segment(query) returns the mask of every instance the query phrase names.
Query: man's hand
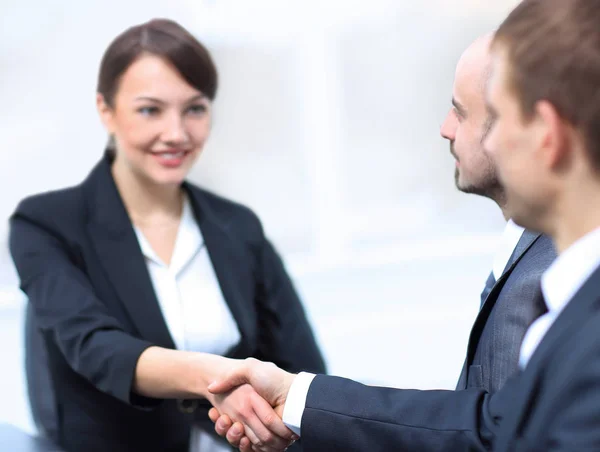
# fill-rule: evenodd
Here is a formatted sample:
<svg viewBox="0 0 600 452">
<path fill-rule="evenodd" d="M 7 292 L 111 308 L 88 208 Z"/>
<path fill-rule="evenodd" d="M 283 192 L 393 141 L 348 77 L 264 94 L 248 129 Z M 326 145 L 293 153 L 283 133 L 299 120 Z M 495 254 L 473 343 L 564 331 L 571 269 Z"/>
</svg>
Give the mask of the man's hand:
<svg viewBox="0 0 600 452">
<path fill-rule="evenodd" d="M 277 368 L 273 363 L 264 363 L 249 357 L 240 365 L 231 370 L 219 379 L 208 386 L 208 390 L 214 394 L 218 394 L 229 391 L 240 385 L 250 384 L 257 393 L 272 406 L 279 419 L 272 419 L 264 409 L 256 413 L 263 424 L 269 429 L 280 422 L 288 392 L 296 376 Z M 253 433 L 238 422 L 232 426 L 231 418 L 224 415 L 215 427 L 216 432 L 226 438 L 234 447 L 239 447 L 242 452 L 256 450 L 251 447 L 250 442 L 255 443 L 252 437 Z M 214 423 L 218 420 L 220 413 L 227 413 L 217 407 L 209 414 Z M 277 450 L 283 450 L 289 446 L 290 442 L 281 447 L 281 443 L 275 445 L 273 441 L 268 445 Z M 294 435 L 291 439 L 298 439 Z"/>
<path fill-rule="evenodd" d="M 215 395 L 209 398 L 215 409 L 227 414 L 237 421 L 238 428 L 245 434 L 246 439 L 243 446 L 248 446 L 246 450 L 273 452 L 281 451 L 288 447 L 294 438 L 293 432 L 287 429 L 274 409 L 249 385 L 245 384 L 223 394 Z"/>
<path fill-rule="evenodd" d="M 283 413 L 283 408 L 290 388 L 296 376 L 287 372 L 279 368 L 272 363 L 262 362 L 253 358 L 247 358 L 238 365 L 231 368 L 220 378 L 208 385 L 208 391 L 213 394 L 221 394 L 239 386 L 245 384 L 250 384 L 258 394 L 271 404 L 271 405 L 281 417 Z"/>
</svg>

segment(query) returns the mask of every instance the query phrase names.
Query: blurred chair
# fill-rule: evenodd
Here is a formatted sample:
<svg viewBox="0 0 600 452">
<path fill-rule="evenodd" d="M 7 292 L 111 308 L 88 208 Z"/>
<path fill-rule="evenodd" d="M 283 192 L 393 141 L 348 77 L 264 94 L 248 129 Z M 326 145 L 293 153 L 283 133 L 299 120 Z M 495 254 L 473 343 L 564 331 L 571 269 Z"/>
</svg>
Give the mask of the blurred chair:
<svg viewBox="0 0 600 452">
<path fill-rule="evenodd" d="M 0 423 L 0 442 L 3 451 L 34 452 L 59 452 L 63 449 L 61 449 L 46 438 L 35 437 L 27 434 L 26 433 L 11 425 Z"/>
<path fill-rule="evenodd" d="M 40 436 L 44 436 L 56 442 L 58 438 L 58 425 L 57 410 L 53 384 L 51 378 L 46 347 L 43 336 L 37 325 L 31 304 L 27 303 L 25 322 L 25 367 L 30 410 Z"/>
</svg>

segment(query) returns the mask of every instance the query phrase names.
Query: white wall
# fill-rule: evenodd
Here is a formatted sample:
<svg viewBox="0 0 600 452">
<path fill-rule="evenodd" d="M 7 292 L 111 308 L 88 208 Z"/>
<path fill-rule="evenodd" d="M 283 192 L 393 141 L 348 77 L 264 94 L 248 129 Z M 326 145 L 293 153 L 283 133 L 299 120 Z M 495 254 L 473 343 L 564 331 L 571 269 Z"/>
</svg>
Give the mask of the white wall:
<svg viewBox="0 0 600 452">
<path fill-rule="evenodd" d="M 473 38 L 496 27 L 515 1 L 436 0 L 311 1 L 240 0 L 186 1 L 72 1 L 12 0 L 0 4 L 0 81 L 2 150 L 0 154 L 0 217 L 6 220 L 22 196 L 79 182 L 101 155 L 105 137 L 94 108 L 96 74 L 102 52 L 113 36 L 129 26 L 159 15 L 181 21 L 213 51 L 221 76 L 213 135 L 204 156 L 192 174 L 193 180 L 254 208 L 286 260 L 302 294 L 330 364 L 331 371 L 374 383 L 416 387 L 452 387 L 462 362 L 469 327 L 478 306 L 478 294 L 490 268 L 495 241 L 503 223 L 497 207 L 490 201 L 458 193 L 453 182 L 454 163 L 438 130 L 450 104 L 454 65 L 462 50 Z M 3 355 L 8 363 L 0 380 L 0 398 L 13 401 L 0 407 L 0 419 L 31 429 L 22 388 L 20 329 L 22 301 L 15 289 L 17 282 L 6 248 L 7 221 L 0 222 L 0 319 L 8 326 L 0 331 Z"/>
</svg>

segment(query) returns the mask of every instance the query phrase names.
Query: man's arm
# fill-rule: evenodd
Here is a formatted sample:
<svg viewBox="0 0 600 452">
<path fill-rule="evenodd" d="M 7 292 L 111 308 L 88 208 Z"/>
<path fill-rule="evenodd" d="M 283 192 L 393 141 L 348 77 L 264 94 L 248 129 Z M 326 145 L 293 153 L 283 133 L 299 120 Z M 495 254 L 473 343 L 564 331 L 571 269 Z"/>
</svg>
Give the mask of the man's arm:
<svg viewBox="0 0 600 452">
<path fill-rule="evenodd" d="M 311 383 L 302 417 L 301 439 L 306 450 L 382 451 L 395 450 L 413 451 L 466 450 L 484 451 L 490 448 L 496 426 L 501 418 L 502 402 L 510 399 L 506 394 L 510 392 L 510 386 L 493 396 L 482 391 L 473 389 L 461 391 L 418 391 L 366 386 L 343 378 L 318 375 Z M 248 383 L 271 404 L 284 404 L 295 377 L 270 364 L 261 363 L 255 360 L 246 360 L 246 364 L 224 379 L 210 386 L 209 391 L 216 392 L 227 390 L 239 384 Z M 231 435 L 225 429 L 231 425 L 226 418 L 221 420 L 216 432 L 240 444 L 240 437 Z M 214 421 L 219 416 L 213 411 L 211 417 Z"/>
<path fill-rule="evenodd" d="M 491 396 L 480 390 L 448 391 L 438 390 L 420 391 L 367 386 L 347 379 L 319 375 L 312 382 L 302 420 L 302 443 L 307 450 L 382 451 L 431 451 L 488 450 L 491 446 L 493 424 L 495 417 L 488 414 L 492 408 Z"/>
</svg>

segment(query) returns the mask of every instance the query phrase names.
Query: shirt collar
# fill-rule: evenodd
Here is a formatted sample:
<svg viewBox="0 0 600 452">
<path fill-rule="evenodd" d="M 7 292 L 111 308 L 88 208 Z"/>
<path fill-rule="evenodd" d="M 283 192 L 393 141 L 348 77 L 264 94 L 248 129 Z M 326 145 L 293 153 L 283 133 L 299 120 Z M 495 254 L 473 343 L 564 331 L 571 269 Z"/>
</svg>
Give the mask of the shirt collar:
<svg viewBox="0 0 600 452">
<path fill-rule="evenodd" d="M 515 224 L 513 220 L 509 219 L 502 234 L 498 250 L 495 255 L 493 263 L 493 273 L 496 280 L 503 274 L 508 262 L 524 232 L 524 228 Z"/>
<path fill-rule="evenodd" d="M 175 273 L 179 273 L 195 256 L 200 250 L 204 244 L 203 237 L 195 219 L 188 196 L 185 194 L 183 204 L 182 215 L 179 226 L 170 267 Z M 140 229 L 134 226 L 134 229 L 143 255 L 148 259 L 161 266 L 166 266 L 155 252 Z"/>
<path fill-rule="evenodd" d="M 581 238 L 560 254 L 550 267 L 542 274 L 542 292 L 549 311 L 558 314 L 573 297 L 600 264 L 600 227 Z"/>
<path fill-rule="evenodd" d="M 521 236 L 525 229 L 525 228 L 522 227 L 516 224 L 511 218 L 507 222 L 505 229 L 504 234 L 505 235 L 513 237 L 517 237 L 517 238 L 516 242 Z"/>
</svg>

